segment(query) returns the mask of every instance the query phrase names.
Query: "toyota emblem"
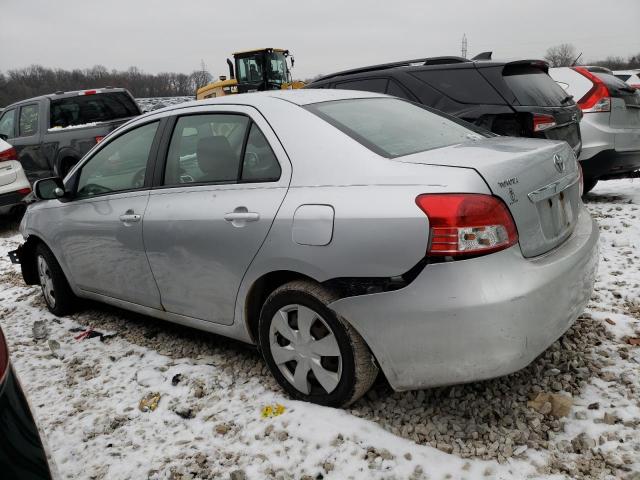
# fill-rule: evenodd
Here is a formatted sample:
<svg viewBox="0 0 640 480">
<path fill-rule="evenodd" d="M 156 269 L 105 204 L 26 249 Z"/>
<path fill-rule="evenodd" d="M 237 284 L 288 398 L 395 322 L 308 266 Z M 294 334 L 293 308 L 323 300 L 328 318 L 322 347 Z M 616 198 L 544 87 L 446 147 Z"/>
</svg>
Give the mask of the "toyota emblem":
<svg viewBox="0 0 640 480">
<path fill-rule="evenodd" d="M 562 173 L 565 169 L 565 164 L 563 158 L 558 154 L 554 154 L 553 158 L 555 166 L 558 172 Z"/>
</svg>

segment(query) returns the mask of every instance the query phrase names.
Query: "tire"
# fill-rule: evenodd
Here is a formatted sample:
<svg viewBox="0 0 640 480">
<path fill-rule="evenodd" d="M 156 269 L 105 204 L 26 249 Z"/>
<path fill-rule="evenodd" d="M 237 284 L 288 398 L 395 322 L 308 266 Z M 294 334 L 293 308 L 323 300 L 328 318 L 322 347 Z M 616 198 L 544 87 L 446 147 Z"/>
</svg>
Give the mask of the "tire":
<svg viewBox="0 0 640 480">
<path fill-rule="evenodd" d="M 55 316 L 64 316 L 73 312 L 77 303 L 77 298 L 72 291 L 64 274 L 59 264 L 50 250 L 43 244 L 38 244 L 35 250 L 35 260 L 37 272 L 43 295 L 48 308 Z"/>
<path fill-rule="evenodd" d="M 598 182 L 598 178 L 585 177 L 583 181 L 583 196 L 587 194 L 589 192 L 595 187 Z"/>
<path fill-rule="evenodd" d="M 338 297 L 320 285 L 307 281 L 293 281 L 278 288 L 269 296 L 262 307 L 259 325 L 259 344 L 266 363 L 275 378 L 284 390 L 295 399 L 333 407 L 345 407 L 354 402 L 367 392 L 377 377 L 378 370 L 371 352 L 363 339 L 352 326 L 326 306 Z M 304 318 L 306 328 L 298 322 Z"/>
</svg>

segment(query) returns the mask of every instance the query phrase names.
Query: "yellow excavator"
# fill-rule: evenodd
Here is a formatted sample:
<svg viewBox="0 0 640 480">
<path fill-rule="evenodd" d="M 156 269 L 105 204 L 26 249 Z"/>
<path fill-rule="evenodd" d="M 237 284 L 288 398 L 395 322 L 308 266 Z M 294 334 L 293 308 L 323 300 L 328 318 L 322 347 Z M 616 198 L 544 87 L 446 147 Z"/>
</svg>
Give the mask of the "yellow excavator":
<svg viewBox="0 0 640 480">
<path fill-rule="evenodd" d="M 196 93 L 196 99 L 199 100 L 218 97 L 231 94 L 244 93 L 268 90 L 293 89 L 304 88 L 304 82 L 292 80 L 291 73 L 294 63 L 294 59 L 287 50 L 274 48 L 266 48 L 233 53 L 234 62 L 227 58 L 229 70 L 229 79 L 225 76 L 220 76 L 218 81 L 213 82 L 198 89 Z"/>
</svg>

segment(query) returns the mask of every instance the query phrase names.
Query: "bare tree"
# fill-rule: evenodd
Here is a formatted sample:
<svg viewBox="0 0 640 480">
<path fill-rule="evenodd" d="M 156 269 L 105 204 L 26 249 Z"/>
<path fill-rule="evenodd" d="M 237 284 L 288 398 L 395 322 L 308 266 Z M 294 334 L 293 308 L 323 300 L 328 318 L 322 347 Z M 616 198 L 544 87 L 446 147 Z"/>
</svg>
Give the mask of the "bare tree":
<svg viewBox="0 0 640 480">
<path fill-rule="evenodd" d="M 577 56 L 575 47 L 572 44 L 564 43 L 559 45 L 548 48 L 544 57 L 549 63 L 551 67 L 562 67 L 571 66 Z"/>
</svg>

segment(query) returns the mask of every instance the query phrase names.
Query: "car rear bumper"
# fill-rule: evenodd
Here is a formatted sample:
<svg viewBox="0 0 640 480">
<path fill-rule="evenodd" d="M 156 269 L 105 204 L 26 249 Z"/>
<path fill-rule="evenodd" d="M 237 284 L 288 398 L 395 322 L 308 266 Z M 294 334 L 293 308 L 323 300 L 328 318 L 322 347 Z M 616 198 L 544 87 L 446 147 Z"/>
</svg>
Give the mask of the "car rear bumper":
<svg viewBox="0 0 640 480">
<path fill-rule="evenodd" d="M 0 194 L 0 213 L 7 213 L 14 207 L 23 203 L 23 199 L 26 195 L 16 192 L 9 192 L 11 193 Z"/>
<path fill-rule="evenodd" d="M 587 160 L 580 162 L 585 176 L 597 179 L 614 178 L 640 169 L 640 149 L 636 151 L 626 151 L 622 152 L 614 150 L 605 150 L 600 152 Z"/>
<path fill-rule="evenodd" d="M 394 291 L 340 299 L 329 306 L 353 325 L 368 343 L 392 387 L 398 391 L 475 381 L 505 375 L 525 367 L 564 333 L 581 313 L 591 295 L 598 261 L 598 228 L 583 206 L 576 227 L 571 237 L 554 250 L 538 257 L 525 260 L 518 246 L 479 258 L 427 265 L 416 279 L 407 287 Z"/>
</svg>

